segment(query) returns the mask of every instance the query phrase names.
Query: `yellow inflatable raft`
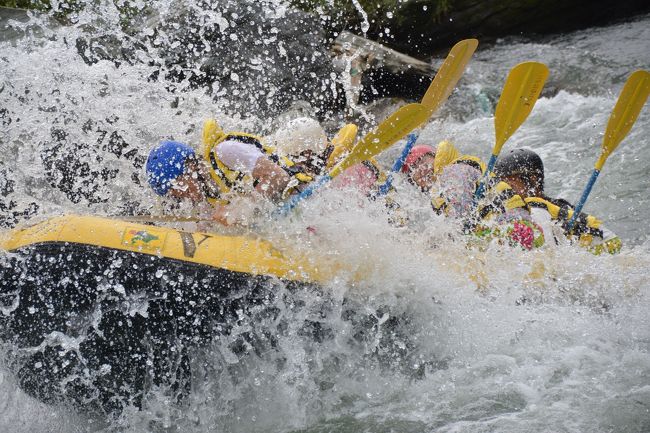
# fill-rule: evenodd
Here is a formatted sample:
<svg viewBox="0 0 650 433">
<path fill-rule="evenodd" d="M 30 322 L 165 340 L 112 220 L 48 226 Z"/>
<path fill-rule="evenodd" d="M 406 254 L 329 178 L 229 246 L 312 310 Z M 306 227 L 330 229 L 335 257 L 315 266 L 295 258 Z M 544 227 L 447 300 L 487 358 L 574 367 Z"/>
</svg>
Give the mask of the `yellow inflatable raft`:
<svg viewBox="0 0 650 433">
<path fill-rule="evenodd" d="M 189 232 L 104 218 L 81 216 L 62 216 L 4 234 L 0 240 L 4 253 L 0 255 L 0 339 L 11 355 L 9 363 L 21 387 L 29 394 L 45 402 L 71 402 L 82 409 L 110 413 L 120 412 L 126 405 L 139 406 L 148 389 L 154 386 L 167 386 L 180 392 L 190 383 L 192 351 L 208 346 L 215 339 L 226 339 L 231 352 L 239 357 L 251 350 L 273 350 L 275 334 L 286 328 L 283 322 L 290 321 L 295 309 L 305 309 L 302 335 L 312 335 L 317 341 L 323 333 L 321 325 L 309 317 L 319 317 L 328 304 L 319 283 L 327 278 L 326 269 L 320 269 L 308 260 L 286 249 L 278 249 L 266 241 L 244 237 Z"/>
</svg>

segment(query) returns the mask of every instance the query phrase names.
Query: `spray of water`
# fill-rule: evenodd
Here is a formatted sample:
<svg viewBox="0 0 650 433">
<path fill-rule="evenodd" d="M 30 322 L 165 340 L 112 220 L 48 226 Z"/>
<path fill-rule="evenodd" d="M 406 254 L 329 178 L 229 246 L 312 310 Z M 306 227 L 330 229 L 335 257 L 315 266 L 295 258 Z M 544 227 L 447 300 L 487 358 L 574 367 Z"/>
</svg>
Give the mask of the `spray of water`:
<svg viewBox="0 0 650 433">
<path fill-rule="evenodd" d="M 612 156 L 587 208 L 622 236 L 627 246 L 620 255 L 595 257 L 583 250 L 564 246 L 532 252 L 497 245 L 469 248 L 452 223 L 432 214 L 425 196 L 398 177 L 395 198 L 407 223 L 401 226 L 390 223 L 385 207 L 353 191 L 329 189 L 302 206 L 292 217 L 276 221 L 260 215 L 255 233 L 277 245 L 288 245 L 319 263 L 338 267 L 334 278 L 322 287 L 297 289 L 278 280 L 270 280 L 251 303 L 246 287 L 232 294 L 236 318 L 222 323 L 228 331 L 200 345 L 183 345 L 162 359 L 161 364 L 191 371 L 186 394 L 167 383 L 149 384 L 141 403 L 127 404 L 114 416 L 88 414 L 65 402 L 46 404 L 30 397 L 18 386 L 12 345 L 3 346 L 0 374 L 0 429 L 29 432 L 120 431 L 256 432 L 279 431 L 568 431 L 640 432 L 650 430 L 650 384 L 648 268 L 650 262 L 644 221 L 648 211 L 646 161 L 650 153 L 650 110 L 645 110 L 622 147 Z M 275 116 L 247 109 L 252 94 L 249 68 L 290 73 L 292 66 L 246 55 L 245 44 L 293 52 L 280 24 L 291 12 L 283 2 L 263 2 L 261 36 L 253 43 L 239 31 L 250 4 L 235 12 L 235 2 L 213 2 L 212 7 L 162 2 L 129 5 L 144 13 L 133 29 L 124 28 L 123 13 L 111 2 L 89 2 L 63 26 L 53 25 L 47 17 L 36 16 L 28 23 L 11 23 L 22 36 L 0 42 L 0 145 L 1 224 L 6 227 L 68 213 L 119 215 L 135 210 L 157 214 L 163 210 L 145 185 L 142 165 L 151 146 L 164 137 L 198 144 L 202 119 L 215 116 L 226 130 L 267 131 Z M 503 41 L 481 52 L 442 112 L 423 131 L 420 141 L 433 143 L 448 137 L 466 152 L 486 158 L 493 141 L 491 110 L 508 69 L 520 60 L 540 60 L 551 66 L 551 88 L 507 146 L 535 148 L 545 160 L 548 193 L 575 200 L 590 171 L 610 112 L 627 72 L 647 64 L 648 17 L 636 22 L 533 42 Z M 48 336 L 74 352 L 110 312 L 97 310 L 87 319 L 89 333 Z M 120 307 L 131 324 L 156 313 L 155 304 L 131 297 Z M 222 63 L 223 72 L 205 88 L 204 53 L 208 51 L 241 63 Z M 270 77 L 257 95 L 269 107 L 285 89 Z M 103 294 L 124 292 L 110 275 L 100 277 Z M 190 17 L 201 21 L 190 37 L 177 32 Z M 380 158 L 388 165 L 400 150 L 396 146 Z M 209 42 L 209 28 L 223 36 L 221 45 Z M 321 83 L 324 94 L 332 89 L 328 74 Z M 199 289 L 215 282 L 183 281 Z M 1 261 L 20 260 L 14 254 L 3 252 Z M 16 307 L 3 301 L 3 314 Z M 171 283 L 179 276 L 161 273 Z"/>
<path fill-rule="evenodd" d="M 362 30 L 364 36 L 366 35 L 370 27 L 370 25 L 367 14 L 361 5 L 358 0 L 352 0 L 352 2 L 354 6 L 357 10 L 358 11 L 362 18 L 361 30 Z"/>
</svg>

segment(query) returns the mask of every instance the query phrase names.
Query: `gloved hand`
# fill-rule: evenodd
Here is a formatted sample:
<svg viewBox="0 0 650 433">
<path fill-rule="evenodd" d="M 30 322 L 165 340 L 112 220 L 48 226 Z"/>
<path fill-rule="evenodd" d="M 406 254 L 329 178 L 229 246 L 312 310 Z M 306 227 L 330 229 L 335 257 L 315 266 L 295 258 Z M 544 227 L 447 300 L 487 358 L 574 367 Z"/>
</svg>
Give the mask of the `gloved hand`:
<svg viewBox="0 0 650 433">
<path fill-rule="evenodd" d="M 574 210 L 569 206 L 564 204 L 560 207 L 559 220 L 565 236 L 569 237 L 572 234 L 578 237 L 583 234 L 589 231 L 588 223 L 587 219 L 588 215 L 581 212 L 577 217 L 574 223 L 573 227 L 571 231 L 569 229 L 569 222 L 571 219 L 568 212 Z"/>
</svg>

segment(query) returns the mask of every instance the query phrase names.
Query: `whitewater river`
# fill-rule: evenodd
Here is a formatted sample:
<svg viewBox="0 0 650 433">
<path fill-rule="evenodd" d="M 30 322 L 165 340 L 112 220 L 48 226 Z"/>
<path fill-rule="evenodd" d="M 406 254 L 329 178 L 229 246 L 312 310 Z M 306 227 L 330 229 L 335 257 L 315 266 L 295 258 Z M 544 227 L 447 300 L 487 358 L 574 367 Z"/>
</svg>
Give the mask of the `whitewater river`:
<svg viewBox="0 0 650 433">
<path fill-rule="evenodd" d="M 272 350 L 237 359 L 220 340 L 194 356 L 199 369 L 190 397 L 179 407 L 163 392 L 151 391 L 142 411 L 131 407 L 114 420 L 87 416 L 68 407 L 46 405 L 21 392 L 6 363 L 0 363 L 0 432 L 160 431 L 197 432 L 650 432 L 650 241 L 648 237 L 650 206 L 650 107 L 646 106 L 629 135 L 608 161 L 585 209 L 603 219 L 625 242 L 620 255 L 597 257 L 570 247 L 527 252 L 496 247 L 476 252 L 448 239 L 449 224 L 429 212 L 426 199 L 398 178 L 396 198 L 412 221 L 404 229 L 388 224 L 381 205 L 331 190 L 309 202 L 290 220 L 260 223 L 261 234 L 275 242 L 294 242 L 307 252 L 339 259 L 358 271 L 357 278 L 345 273 L 325 287 L 327 300 L 302 299 L 313 308 L 296 312 L 278 304 L 288 314 L 311 314 L 331 332 L 317 342 L 288 325 Z M 102 61 L 90 66 L 83 62 L 74 44 L 82 26 L 21 31 L 0 42 L 0 180 L 3 227 L 66 213 L 118 215 L 134 208 L 157 212 L 154 196 L 142 183 L 142 159 L 156 141 L 166 136 L 198 143 L 202 119 L 216 116 L 227 130 L 253 130 L 271 119 L 229 117 L 202 89 L 170 94 L 167 83 L 150 79 L 152 70 L 145 59 L 133 64 Z M 505 146 L 534 148 L 545 160 L 548 194 L 576 201 L 597 158 L 607 120 L 626 77 L 637 68 L 650 69 L 650 16 L 632 22 L 534 41 L 504 40 L 478 51 L 456 93 L 422 133 L 422 143 L 451 139 L 461 150 L 487 159 L 493 143 L 492 105 L 510 68 L 522 60 L 545 62 L 551 70 L 546 90 L 527 121 Z M 81 17 L 110 33 L 116 22 L 97 22 Z M 388 162 L 399 150 L 398 145 L 380 159 Z M 354 318 L 367 323 L 361 335 Z M 316 228 L 316 234 L 304 234 L 308 225 Z M 289 324 L 305 317 L 289 317 Z"/>
</svg>

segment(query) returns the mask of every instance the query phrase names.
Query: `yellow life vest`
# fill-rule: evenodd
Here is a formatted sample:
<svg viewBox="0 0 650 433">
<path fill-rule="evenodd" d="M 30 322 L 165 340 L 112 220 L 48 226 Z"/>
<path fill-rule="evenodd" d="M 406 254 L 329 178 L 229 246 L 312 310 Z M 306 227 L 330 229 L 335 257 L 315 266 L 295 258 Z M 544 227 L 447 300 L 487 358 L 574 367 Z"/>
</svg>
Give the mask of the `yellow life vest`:
<svg viewBox="0 0 650 433">
<path fill-rule="evenodd" d="M 439 175 L 445 167 L 454 164 L 466 164 L 475 167 L 483 173 L 485 172 L 486 166 L 484 162 L 477 157 L 470 155 L 464 155 L 459 152 L 451 142 L 447 140 L 440 141 L 436 147 L 434 163 L 434 174 Z"/>
<path fill-rule="evenodd" d="M 559 206 L 545 199 L 538 197 L 528 197 L 524 201 L 531 206 L 545 209 L 550 215 L 552 219 L 556 220 L 567 221 L 572 218 L 574 212 L 573 209 L 563 206 Z M 602 221 L 591 215 L 581 216 L 582 221 L 578 221 L 579 224 L 581 222 L 587 229 L 599 230 L 602 223 Z"/>
<path fill-rule="evenodd" d="M 541 226 L 531 219 L 529 206 L 523 198 L 512 190 L 511 186 L 501 180 L 494 184 L 494 178 L 491 178 L 485 198 L 479 204 L 475 221 L 471 221 L 465 229 L 472 229 L 471 232 L 482 240 L 499 239 L 513 245 L 519 245 L 526 250 L 542 247 L 547 239 Z"/>
<path fill-rule="evenodd" d="M 485 164 L 477 157 L 470 155 L 463 155 L 458 150 L 449 140 L 442 140 L 436 147 L 434 162 L 434 174 L 439 177 L 445 168 L 455 164 L 464 164 L 475 168 L 482 173 L 485 171 Z M 432 195 L 431 205 L 436 213 L 440 214 L 446 211 L 447 205 L 445 198 L 437 195 Z"/>
<path fill-rule="evenodd" d="M 522 197 L 514 192 L 510 186 L 506 182 L 500 181 L 487 189 L 486 196 L 489 199 L 487 204 L 479 205 L 479 215 L 480 219 L 490 218 L 494 213 L 504 213 L 519 208 L 523 208 L 528 210 L 528 205 Z"/>
<path fill-rule="evenodd" d="M 502 213 L 517 208 L 527 208 L 527 205 L 521 197 L 513 192 L 511 187 L 506 182 L 497 182 L 496 185 L 489 185 L 486 195 L 489 200 L 488 204 L 480 204 L 477 210 L 477 220 L 487 219 L 491 218 L 494 213 Z M 484 174 L 487 165 L 480 158 L 470 155 L 460 155 L 453 149 L 450 150 L 450 142 L 444 141 L 439 144 L 438 148 L 443 150 L 441 156 L 443 159 L 439 165 L 434 168 L 439 176 L 444 168 L 456 164 L 464 164 L 474 168 Z M 444 198 L 439 196 L 433 196 L 431 201 L 434 211 L 441 213 L 445 211 L 447 204 Z M 454 160 L 449 160 L 448 155 L 456 153 Z M 434 166 L 438 160 L 438 151 L 436 153 Z M 478 187 L 479 178 L 478 183 L 473 186 Z"/>
<path fill-rule="evenodd" d="M 230 169 L 218 157 L 216 151 L 219 144 L 230 139 L 253 145 L 262 151 L 264 155 L 284 169 L 292 178 L 286 190 L 291 190 L 300 184 L 313 181 L 313 177 L 298 170 L 292 169 L 296 164 L 287 158 L 278 156 L 273 147 L 266 145 L 261 137 L 255 135 L 242 132 L 225 133 L 214 120 L 212 119 L 205 122 L 203 132 L 203 157 L 208 166 L 212 180 L 217 184 L 222 195 L 232 192 L 245 193 L 255 186 L 255 182 L 251 176 L 239 171 Z"/>
<path fill-rule="evenodd" d="M 578 237 L 578 244 L 587 249 L 596 255 L 606 252 L 613 254 L 619 252 L 622 247 L 622 242 L 619 237 L 615 236 L 606 240 L 602 228 L 602 221 L 591 215 L 580 214 L 574 226 L 574 232 Z M 547 211 L 552 219 L 561 222 L 568 222 L 573 216 L 574 210 L 566 206 L 560 206 L 545 199 L 538 197 L 529 197 L 524 200 L 529 206 L 543 209 Z"/>
</svg>

